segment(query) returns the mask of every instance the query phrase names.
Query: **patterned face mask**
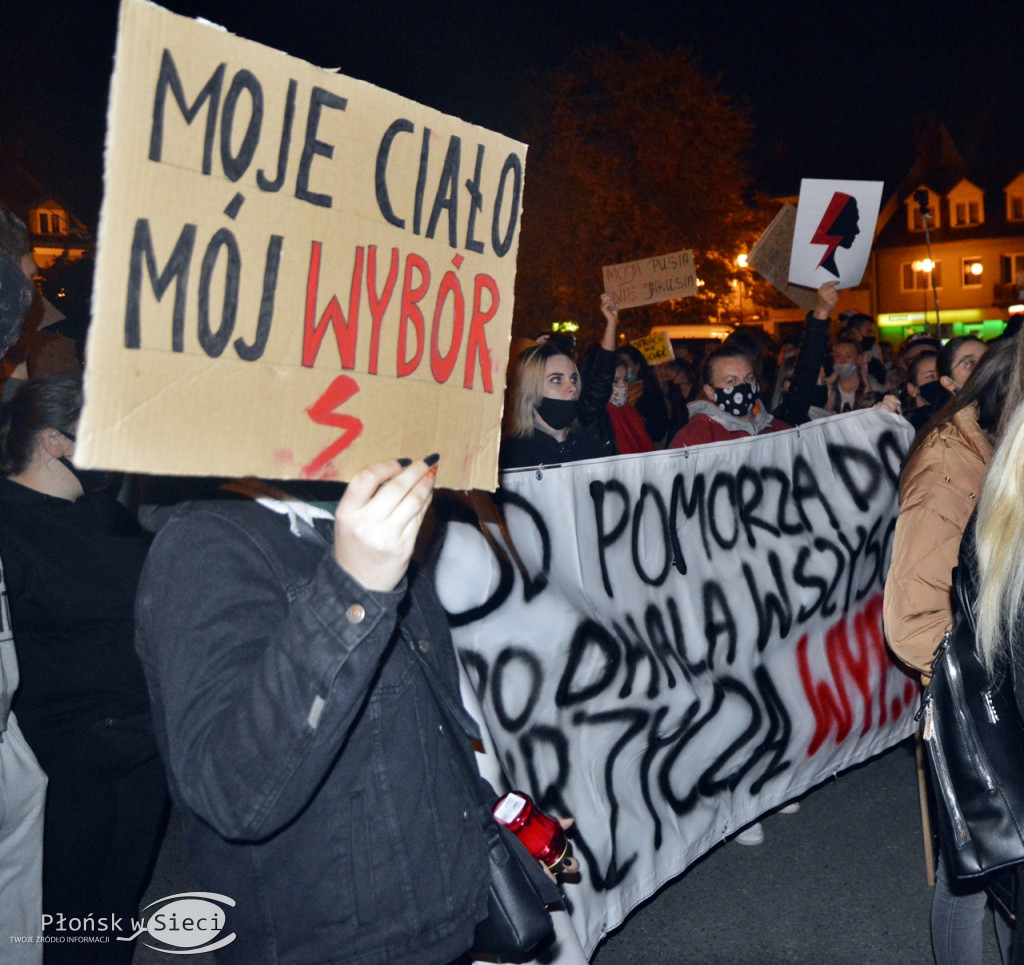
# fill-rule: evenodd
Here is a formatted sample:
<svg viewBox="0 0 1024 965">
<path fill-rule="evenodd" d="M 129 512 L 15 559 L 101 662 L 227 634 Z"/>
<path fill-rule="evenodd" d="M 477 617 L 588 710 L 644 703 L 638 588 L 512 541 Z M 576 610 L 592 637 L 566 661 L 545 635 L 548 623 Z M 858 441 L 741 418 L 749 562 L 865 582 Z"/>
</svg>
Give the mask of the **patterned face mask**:
<svg viewBox="0 0 1024 965">
<path fill-rule="evenodd" d="M 715 404 L 726 413 L 739 417 L 743 417 L 750 413 L 758 397 L 759 391 L 758 386 L 744 382 L 728 388 L 715 388 Z"/>
<path fill-rule="evenodd" d="M 610 400 L 613 405 L 617 407 L 622 407 L 626 405 L 628 400 L 628 389 L 624 386 L 620 388 L 617 387 L 613 389 Z"/>
</svg>

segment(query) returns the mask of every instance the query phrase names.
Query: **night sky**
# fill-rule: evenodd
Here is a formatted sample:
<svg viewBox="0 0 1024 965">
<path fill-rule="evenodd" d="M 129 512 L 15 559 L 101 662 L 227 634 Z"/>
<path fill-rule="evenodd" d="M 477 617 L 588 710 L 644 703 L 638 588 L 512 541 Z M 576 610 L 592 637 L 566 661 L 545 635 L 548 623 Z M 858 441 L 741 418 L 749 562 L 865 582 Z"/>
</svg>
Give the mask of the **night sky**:
<svg viewBox="0 0 1024 965">
<path fill-rule="evenodd" d="M 171 0 L 163 5 L 181 14 L 204 17 L 240 35 L 383 87 L 502 133 L 521 137 L 523 82 L 528 73 L 560 67 L 576 47 L 613 42 L 620 34 L 671 49 L 682 45 L 696 52 L 704 69 L 753 119 L 756 134 L 748 160 L 755 188 L 773 194 L 797 194 L 801 177 L 884 179 L 889 194 L 912 164 L 915 132 L 930 117 L 946 125 L 962 153 L 979 164 L 996 157 L 1024 168 L 1024 142 L 1020 136 L 1023 97 L 1017 44 L 1022 33 L 1020 4 L 987 0 L 972 3 L 876 2 L 687 2 L 641 3 L 457 0 L 427 2 L 318 0 Z M 100 199 L 106 98 L 115 40 L 117 3 L 112 0 L 1 0 L 0 5 L 0 150 L 18 159 L 95 229 Z"/>
</svg>

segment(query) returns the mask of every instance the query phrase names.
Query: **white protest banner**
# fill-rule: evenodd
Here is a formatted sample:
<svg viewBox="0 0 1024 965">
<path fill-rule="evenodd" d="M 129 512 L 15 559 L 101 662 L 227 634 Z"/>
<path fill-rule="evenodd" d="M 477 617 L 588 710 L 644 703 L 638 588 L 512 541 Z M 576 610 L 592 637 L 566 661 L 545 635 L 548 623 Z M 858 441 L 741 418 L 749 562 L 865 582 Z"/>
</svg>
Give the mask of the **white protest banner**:
<svg viewBox="0 0 1024 965">
<path fill-rule="evenodd" d="M 108 121 L 105 184 L 82 422 L 75 459 L 86 466 L 175 474 L 340 478 L 377 459 L 441 451 L 440 485 L 494 488 L 526 157 L 523 145 L 366 84 L 325 70 L 139 0 L 124 0 L 121 15 Z"/>
<path fill-rule="evenodd" d="M 615 297 L 619 309 L 631 308 L 668 300 L 696 295 L 697 289 L 696 273 L 691 249 L 664 255 L 655 256 L 602 268 L 604 290 Z"/>
<path fill-rule="evenodd" d="M 678 450 L 505 473 L 496 497 L 520 562 L 492 550 L 477 524 L 450 520 L 437 569 L 438 590 L 488 732 L 511 786 L 526 789 L 548 812 L 575 816 L 574 848 L 582 866 L 582 881 L 569 887 L 573 925 L 586 954 L 638 904 L 736 829 L 913 733 L 919 686 L 893 665 L 884 645 L 880 608 L 896 515 L 899 470 L 913 433 L 904 419 L 868 409 L 763 436 Z M 507 545 L 497 526 L 486 529 L 499 548 Z"/>
<path fill-rule="evenodd" d="M 673 360 L 675 355 L 668 332 L 660 331 L 638 339 L 632 340 L 629 344 L 641 352 L 648 364 L 654 365 Z"/>
<path fill-rule="evenodd" d="M 789 271 L 789 282 L 816 289 L 828 281 L 839 281 L 839 288 L 853 287 L 860 282 L 869 257 L 881 200 L 883 182 L 840 180 L 802 179 L 798 204 Z"/>
<path fill-rule="evenodd" d="M 790 284 L 788 280 L 797 208 L 787 201 L 751 249 L 748 258 L 748 265 L 775 288 L 806 312 L 811 311 L 816 303 L 816 291 L 809 288 Z"/>
</svg>

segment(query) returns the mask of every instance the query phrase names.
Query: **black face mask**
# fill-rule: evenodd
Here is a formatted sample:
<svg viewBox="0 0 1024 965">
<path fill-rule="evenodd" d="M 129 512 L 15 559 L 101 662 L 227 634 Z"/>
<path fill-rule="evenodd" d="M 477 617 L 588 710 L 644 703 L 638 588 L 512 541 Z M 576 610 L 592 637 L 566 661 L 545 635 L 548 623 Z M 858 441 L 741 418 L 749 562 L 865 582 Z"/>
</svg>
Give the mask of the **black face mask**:
<svg viewBox="0 0 1024 965">
<path fill-rule="evenodd" d="M 715 404 L 724 412 L 739 417 L 743 417 L 749 414 L 758 398 L 759 390 L 758 386 L 743 382 L 729 388 L 715 388 Z"/>
<path fill-rule="evenodd" d="M 860 345 L 861 351 L 871 351 L 876 341 L 874 336 L 869 336 L 861 339 Z"/>
<path fill-rule="evenodd" d="M 926 402 L 937 409 L 952 396 L 941 384 L 938 380 L 934 380 L 919 387 L 919 392 Z"/>
<path fill-rule="evenodd" d="M 556 431 L 560 431 L 565 428 L 577 418 L 578 412 L 578 400 L 568 400 L 554 399 L 545 397 L 535 409 L 546 424 Z"/>
</svg>

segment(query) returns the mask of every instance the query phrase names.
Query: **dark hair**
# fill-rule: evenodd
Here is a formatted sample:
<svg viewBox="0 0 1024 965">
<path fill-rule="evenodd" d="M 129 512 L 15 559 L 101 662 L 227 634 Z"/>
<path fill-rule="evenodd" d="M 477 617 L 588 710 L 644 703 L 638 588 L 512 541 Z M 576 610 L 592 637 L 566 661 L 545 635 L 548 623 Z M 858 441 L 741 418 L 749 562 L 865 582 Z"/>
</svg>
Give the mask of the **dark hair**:
<svg viewBox="0 0 1024 965">
<path fill-rule="evenodd" d="M 39 434 L 47 429 L 54 428 L 68 436 L 74 433 L 82 405 L 82 382 L 80 377 L 66 374 L 41 376 L 24 382 L 0 411 L 0 472 L 7 476 L 20 474 L 28 467 L 38 444 Z"/>
<path fill-rule="evenodd" d="M 938 353 L 931 350 L 926 350 L 917 355 L 906 365 L 907 383 L 912 383 L 916 386 L 916 381 L 918 370 L 925 360 L 937 358 Z"/>
<path fill-rule="evenodd" d="M 0 250 L 18 265 L 25 255 L 31 254 L 31 248 L 27 231 L 25 224 L 19 217 L 9 210 L 0 205 Z"/>
<path fill-rule="evenodd" d="M 911 459 L 926 438 L 952 421 L 957 413 L 974 402 L 978 403 L 978 425 L 993 443 L 999 434 L 1001 418 L 1016 375 L 1015 363 L 1018 344 L 1013 340 L 1003 340 L 993 344 L 981 359 L 962 388 L 956 391 L 917 435 L 908 453 L 905 465 L 909 464 Z"/>
<path fill-rule="evenodd" d="M 701 381 L 703 385 L 713 386 L 712 371 L 716 362 L 720 360 L 739 358 L 747 360 L 755 368 L 755 357 L 749 352 L 739 345 L 726 343 L 714 350 L 705 357 L 701 371 Z"/>
<path fill-rule="evenodd" d="M 950 338 L 938 353 L 937 363 L 938 375 L 952 377 L 952 370 L 956 353 L 960 347 L 970 342 L 976 342 L 982 345 L 986 344 L 981 339 L 974 335 L 963 335 Z"/>
</svg>

